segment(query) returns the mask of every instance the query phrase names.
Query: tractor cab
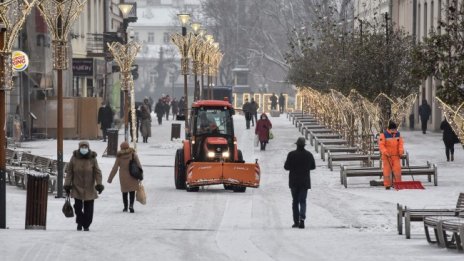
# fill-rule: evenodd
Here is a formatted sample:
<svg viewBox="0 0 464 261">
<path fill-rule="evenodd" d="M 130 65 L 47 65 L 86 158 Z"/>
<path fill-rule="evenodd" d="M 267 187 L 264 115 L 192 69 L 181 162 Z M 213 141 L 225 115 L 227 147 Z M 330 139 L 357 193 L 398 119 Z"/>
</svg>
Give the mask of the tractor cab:
<svg viewBox="0 0 464 261">
<path fill-rule="evenodd" d="M 223 101 L 207 101 L 201 101 L 195 102 L 192 106 L 190 126 L 190 136 L 192 152 L 192 161 L 207 161 L 226 162 L 237 161 L 239 156 L 234 153 L 234 143 L 235 139 L 233 121 L 234 110 L 230 104 L 230 103 Z"/>
</svg>

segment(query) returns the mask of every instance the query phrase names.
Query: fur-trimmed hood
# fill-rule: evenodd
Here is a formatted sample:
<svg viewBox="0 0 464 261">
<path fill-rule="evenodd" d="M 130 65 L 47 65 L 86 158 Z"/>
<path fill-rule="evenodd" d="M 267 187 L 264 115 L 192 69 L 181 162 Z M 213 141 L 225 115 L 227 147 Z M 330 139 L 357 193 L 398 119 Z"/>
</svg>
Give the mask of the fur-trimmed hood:
<svg viewBox="0 0 464 261">
<path fill-rule="evenodd" d="M 126 148 L 128 149 L 123 149 L 118 151 L 117 153 L 117 157 L 118 157 L 134 153 L 136 151 L 132 148 Z"/>
<path fill-rule="evenodd" d="M 93 158 L 92 159 L 97 157 L 97 153 L 89 149 L 89 151 L 86 155 L 82 155 L 79 151 L 80 150 L 76 150 L 73 152 L 73 156 L 80 159 L 89 159 Z"/>
</svg>

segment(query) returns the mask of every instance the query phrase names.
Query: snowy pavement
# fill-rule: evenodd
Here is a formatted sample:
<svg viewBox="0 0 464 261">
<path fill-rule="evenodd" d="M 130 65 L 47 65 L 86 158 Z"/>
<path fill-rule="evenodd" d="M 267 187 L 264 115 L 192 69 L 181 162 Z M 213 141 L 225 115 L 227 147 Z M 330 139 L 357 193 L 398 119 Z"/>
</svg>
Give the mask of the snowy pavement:
<svg viewBox="0 0 464 261">
<path fill-rule="evenodd" d="M 285 116 L 272 118 L 274 138 L 264 152 L 253 146 L 254 131 L 245 129 L 243 116 L 236 115 L 235 128 L 239 146 L 247 163 L 258 159 L 261 167 L 261 187 L 256 189 L 247 189 L 246 193 L 235 193 L 225 190 L 220 186 L 209 186 L 197 193 L 188 193 L 174 188 L 173 168 L 175 150 L 181 147 L 181 140 L 170 141 L 171 120 L 160 126 L 153 120 L 151 137 L 148 144 L 142 142 L 137 144 L 145 175 L 144 185 L 148 195 L 148 203 L 144 206 L 136 202 L 134 214 L 124 213 L 118 179 L 111 184 L 105 183 L 115 159 L 101 156 L 107 144 L 101 141 L 90 141 L 90 148 L 99 154 L 98 160 L 103 173 L 105 189 L 95 203 L 95 216 L 89 232 L 76 231 L 74 219 L 66 219 L 60 211 L 65 199 L 56 199 L 51 194 L 48 199 L 47 230 L 24 230 L 26 191 L 13 186 L 7 186 L 7 225 L 10 229 L 0 230 L 0 261 L 65 260 L 100 260 L 332 260 L 463 260 L 464 255 L 451 250 L 441 249 L 427 243 L 421 222 L 415 222 L 412 226 L 412 240 L 396 234 L 396 203 L 414 207 L 454 207 L 459 193 L 464 191 L 464 154 L 461 146 L 456 146 L 455 162 L 446 162 L 441 133 L 428 133 L 424 135 L 419 131 L 403 131 L 406 149 L 409 153 L 411 165 L 425 164 L 428 160 L 438 165 L 438 187 L 434 186 L 423 177 L 417 178 L 425 184 L 426 190 L 415 190 L 387 191 L 380 187 L 369 187 L 369 177 L 348 179 L 349 186 L 346 190 L 340 183 L 338 166 L 332 172 L 308 143 L 307 147 L 315 156 L 317 168 L 312 174 L 312 189 L 308 194 L 308 215 L 305 229 L 292 229 L 291 197 L 288 185 L 288 173 L 282 169 L 287 153 L 295 148 L 294 142 L 301 135 Z M 56 157 L 56 140 L 42 140 L 22 143 L 23 149 L 45 156 Z M 64 160 L 68 161 L 73 150 L 77 148 L 78 140 L 64 140 Z"/>
</svg>

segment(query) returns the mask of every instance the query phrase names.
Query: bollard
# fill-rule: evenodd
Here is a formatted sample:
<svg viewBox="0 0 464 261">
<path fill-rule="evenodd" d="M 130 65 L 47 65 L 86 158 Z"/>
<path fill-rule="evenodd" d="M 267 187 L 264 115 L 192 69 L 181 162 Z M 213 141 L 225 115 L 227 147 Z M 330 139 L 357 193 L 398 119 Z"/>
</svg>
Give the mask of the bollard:
<svg viewBox="0 0 464 261">
<path fill-rule="evenodd" d="M 171 126 L 171 142 L 173 138 L 180 138 L 181 124 L 173 123 Z"/>
<path fill-rule="evenodd" d="M 118 145 L 118 129 L 110 128 L 112 129 L 107 129 L 108 140 L 107 149 L 107 156 L 115 156 L 117 155 Z"/>
<path fill-rule="evenodd" d="M 27 191 L 26 202 L 26 212 L 25 229 L 46 229 L 47 206 L 48 196 L 48 185 L 49 175 L 33 175 L 27 174 L 27 183 L 26 187 Z"/>
</svg>

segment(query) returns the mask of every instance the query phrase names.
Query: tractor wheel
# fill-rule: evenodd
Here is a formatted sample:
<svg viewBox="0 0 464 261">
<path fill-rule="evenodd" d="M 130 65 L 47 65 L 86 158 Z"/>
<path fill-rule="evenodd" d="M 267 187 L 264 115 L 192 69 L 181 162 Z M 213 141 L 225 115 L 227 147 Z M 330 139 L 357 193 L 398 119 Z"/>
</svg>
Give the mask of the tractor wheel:
<svg viewBox="0 0 464 261">
<path fill-rule="evenodd" d="M 233 190 L 233 185 L 227 184 L 223 184 L 225 190 Z"/>
<path fill-rule="evenodd" d="M 244 162 L 243 157 L 242 151 L 240 150 L 238 150 L 238 162 Z"/>
<path fill-rule="evenodd" d="M 199 187 L 198 186 L 194 187 L 188 187 L 187 185 L 186 190 L 188 192 L 198 192 L 199 191 Z"/>
<path fill-rule="evenodd" d="M 175 174 L 174 172 L 175 185 L 176 189 L 185 189 L 186 187 L 186 183 L 185 185 L 186 179 L 186 172 L 184 162 L 184 150 L 179 148 L 176 152 L 175 161 Z"/>
<path fill-rule="evenodd" d="M 246 191 L 246 187 L 244 186 L 234 186 L 233 190 L 234 192 L 243 193 Z"/>
</svg>

